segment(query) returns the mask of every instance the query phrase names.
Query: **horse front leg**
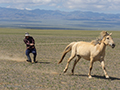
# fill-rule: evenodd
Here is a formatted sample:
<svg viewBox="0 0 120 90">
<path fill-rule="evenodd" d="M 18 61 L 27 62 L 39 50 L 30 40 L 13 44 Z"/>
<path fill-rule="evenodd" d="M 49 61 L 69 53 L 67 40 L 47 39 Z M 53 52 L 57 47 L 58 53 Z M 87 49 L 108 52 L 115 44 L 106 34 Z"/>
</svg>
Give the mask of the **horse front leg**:
<svg viewBox="0 0 120 90">
<path fill-rule="evenodd" d="M 106 78 L 110 78 L 109 77 L 107 73 L 104 62 L 104 60 L 100 61 L 102 68 L 104 72 Z"/>
<path fill-rule="evenodd" d="M 93 65 L 93 58 L 91 58 L 90 63 L 89 71 L 88 76 L 90 78 L 92 78 L 91 73 L 91 72 Z"/>
</svg>

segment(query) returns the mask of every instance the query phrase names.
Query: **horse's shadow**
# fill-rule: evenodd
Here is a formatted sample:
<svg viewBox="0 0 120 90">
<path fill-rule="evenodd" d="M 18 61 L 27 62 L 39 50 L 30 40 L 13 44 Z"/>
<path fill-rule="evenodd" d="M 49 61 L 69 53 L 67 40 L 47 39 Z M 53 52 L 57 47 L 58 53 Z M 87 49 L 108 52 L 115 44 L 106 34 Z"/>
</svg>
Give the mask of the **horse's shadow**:
<svg viewBox="0 0 120 90">
<path fill-rule="evenodd" d="M 108 78 L 107 78 L 104 76 L 96 75 L 92 75 L 93 78 L 103 79 L 110 80 L 120 80 L 120 78 L 115 77 L 111 77 L 111 76 Z M 70 76 L 77 76 L 88 77 L 88 75 L 80 74 L 75 74 Z M 70 75 L 70 74 L 69 73 L 69 75 Z"/>
<path fill-rule="evenodd" d="M 105 77 L 105 76 L 93 75 L 93 77 L 102 79 L 113 80 L 120 80 L 120 78 L 115 77 L 111 77 L 111 76 L 108 78 Z"/>
</svg>

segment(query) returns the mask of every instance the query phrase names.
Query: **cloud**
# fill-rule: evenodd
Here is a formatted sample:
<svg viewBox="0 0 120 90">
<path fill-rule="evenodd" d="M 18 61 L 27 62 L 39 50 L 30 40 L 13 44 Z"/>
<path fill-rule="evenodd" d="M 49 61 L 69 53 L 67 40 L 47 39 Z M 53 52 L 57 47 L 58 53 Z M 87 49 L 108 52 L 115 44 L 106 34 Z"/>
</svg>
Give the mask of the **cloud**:
<svg viewBox="0 0 120 90">
<path fill-rule="evenodd" d="M 31 0 L 31 2 L 35 3 L 36 5 L 36 3 L 47 4 L 51 2 L 51 0 Z"/>
<path fill-rule="evenodd" d="M 90 11 L 88 10 L 93 11 L 102 11 L 100 12 L 105 11 L 103 12 L 107 11 L 105 12 L 119 11 L 120 5 L 119 6 L 120 0 L 67 0 L 66 3 L 66 5 L 64 5 L 66 8 L 71 9 L 83 10 L 87 10 Z"/>
<path fill-rule="evenodd" d="M 54 6 L 58 7 L 57 4 L 62 0 L 0 0 L 0 4 L 5 4 L 5 3 L 9 6 L 6 7 L 13 8 L 29 8 L 40 7 L 41 5 L 52 6 L 50 7 Z M 9 4 L 10 5 L 8 5 L 8 4 Z"/>
<path fill-rule="evenodd" d="M 117 11 L 115 12 L 119 11 L 120 5 L 119 6 L 120 0 L 0 0 L 0 4 L 4 3 L 5 4 L 6 2 L 7 6 L 5 7 L 16 8 L 28 8 L 30 9 L 38 7 L 36 8 L 38 8 L 43 6 L 49 9 L 53 8 L 57 9 L 68 10 L 79 10 L 86 11 L 84 10 L 93 11 L 101 11 L 102 13 L 102 11 L 106 12 L 104 11 L 108 12 Z"/>
</svg>

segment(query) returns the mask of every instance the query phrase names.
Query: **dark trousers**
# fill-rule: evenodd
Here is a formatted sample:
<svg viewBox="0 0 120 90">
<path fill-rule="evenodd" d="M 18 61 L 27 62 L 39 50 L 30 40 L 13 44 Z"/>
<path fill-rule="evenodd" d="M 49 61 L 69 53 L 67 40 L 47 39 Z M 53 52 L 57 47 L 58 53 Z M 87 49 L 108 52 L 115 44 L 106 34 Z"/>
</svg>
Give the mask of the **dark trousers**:
<svg viewBox="0 0 120 90">
<path fill-rule="evenodd" d="M 35 63 L 36 59 L 36 57 L 37 53 L 35 48 L 33 49 L 27 49 L 26 51 L 26 55 L 29 61 L 31 61 L 30 53 L 32 53 L 34 55 L 33 59 Z"/>
</svg>

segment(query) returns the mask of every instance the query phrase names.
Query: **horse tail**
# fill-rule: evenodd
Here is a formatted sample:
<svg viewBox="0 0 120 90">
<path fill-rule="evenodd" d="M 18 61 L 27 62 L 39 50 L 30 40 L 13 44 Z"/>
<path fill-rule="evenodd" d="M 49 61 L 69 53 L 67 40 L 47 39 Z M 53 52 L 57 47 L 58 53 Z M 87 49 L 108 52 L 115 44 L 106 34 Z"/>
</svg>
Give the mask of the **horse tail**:
<svg viewBox="0 0 120 90">
<path fill-rule="evenodd" d="M 66 54 L 70 51 L 71 51 L 72 47 L 75 43 L 76 42 L 73 42 L 69 44 L 69 46 L 68 44 L 64 50 L 63 54 L 59 62 L 57 63 L 60 64 L 62 62 Z"/>
</svg>

